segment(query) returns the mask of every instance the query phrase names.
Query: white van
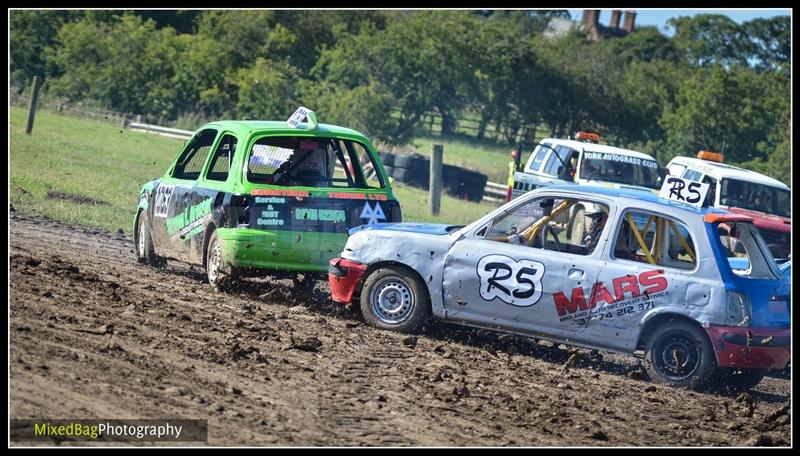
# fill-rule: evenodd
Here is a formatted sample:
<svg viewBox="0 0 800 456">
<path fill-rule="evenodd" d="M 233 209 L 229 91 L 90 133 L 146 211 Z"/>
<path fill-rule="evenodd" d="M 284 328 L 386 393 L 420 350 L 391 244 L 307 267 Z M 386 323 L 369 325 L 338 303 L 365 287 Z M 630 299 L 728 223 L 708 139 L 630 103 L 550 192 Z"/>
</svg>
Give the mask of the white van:
<svg viewBox="0 0 800 456">
<path fill-rule="evenodd" d="M 657 161 L 649 155 L 636 151 L 598 144 L 600 137 L 594 133 L 580 132 L 575 135 L 576 140 L 547 138 L 540 141 L 527 162 L 523 171 L 515 173 L 511 199 L 516 198 L 536 188 L 554 184 L 574 183 L 583 186 L 595 186 L 643 191 L 657 194 L 661 184 L 661 177 Z M 571 239 L 580 239 L 588 228 L 591 221 L 587 215 L 597 212 L 599 208 L 576 206 L 571 209 L 570 216 L 569 235 Z M 574 223 L 574 220 L 585 220 L 585 223 Z"/>
<path fill-rule="evenodd" d="M 754 223 L 767 243 L 770 250 L 779 262 L 788 259 L 791 249 L 791 191 L 789 187 L 776 179 L 756 172 L 723 163 L 722 154 L 706 151 L 699 151 L 697 158 L 685 157 L 674 157 L 667 166 L 670 175 L 677 176 L 690 180 L 706 183 L 711 186 L 707 194 L 705 205 L 722 208 L 732 212 L 747 215 L 754 219 Z M 731 249 L 730 255 L 736 256 L 738 246 L 734 242 L 727 246 Z"/>
</svg>

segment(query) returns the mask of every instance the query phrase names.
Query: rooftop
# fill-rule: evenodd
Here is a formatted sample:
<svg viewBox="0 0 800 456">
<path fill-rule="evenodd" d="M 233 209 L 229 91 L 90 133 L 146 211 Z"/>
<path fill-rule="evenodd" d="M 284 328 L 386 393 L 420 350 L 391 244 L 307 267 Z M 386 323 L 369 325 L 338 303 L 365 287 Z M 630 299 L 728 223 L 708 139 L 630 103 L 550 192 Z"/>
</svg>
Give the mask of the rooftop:
<svg viewBox="0 0 800 456">
<path fill-rule="evenodd" d="M 617 199 L 621 198 L 631 200 L 634 202 L 638 201 L 668 206 L 677 209 L 683 210 L 690 213 L 704 215 L 711 213 L 718 213 L 723 214 L 729 212 L 722 209 L 711 207 L 700 207 L 661 198 L 654 193 L 622 188 L 610 188 L 595 186 L 555 185 L 541 187 L 548 191 L 553 190 L 584 193 L 600 195 Z"/>
<path fill-rule="evenodd" d="M 294 134 L 303 134 L 307 132 L 311 132 L 325 136 L 339 136 L 351 138 L 365 139 L 364 135 L 358 131 L 347 128 L 334 125 L 319 123 L 317 129 L 313 130 L 306 130 L 307 122 L 300 123 L 300 128 L 292 128 L 284 121 L 235 120 L 221 120 L 219 121 L 211 122 L 201 127 L 214 126 L 243 133 L 256 133 L 271 132 L 285 134 L 289 135 Z"/>
<path fill-rule="evenodd" d="M 676 157 L 669 163 L 680 163 L 697 169 L 718 179 L 725 178 L 729 178 L 753 182 L 766 185 L 778 187 L 788 190 L 790 188 L 783 183 L 771 177 L 749 170 L 724 163 L 720 163 L 691 157 Z"/>
<path fill-rule="evenodd" d="M 540 142 L 547 142 L 554 144 L 564 145 L 578 150 L 582 149 L 586 151 L 593 152 L 619 154 L 649 160 L 655 160 L 652 156 L 634 150 L 624 149 L 606 145 L 574 140 L 569 140 L 553 138 L 544 138 Z"/>
</svg>

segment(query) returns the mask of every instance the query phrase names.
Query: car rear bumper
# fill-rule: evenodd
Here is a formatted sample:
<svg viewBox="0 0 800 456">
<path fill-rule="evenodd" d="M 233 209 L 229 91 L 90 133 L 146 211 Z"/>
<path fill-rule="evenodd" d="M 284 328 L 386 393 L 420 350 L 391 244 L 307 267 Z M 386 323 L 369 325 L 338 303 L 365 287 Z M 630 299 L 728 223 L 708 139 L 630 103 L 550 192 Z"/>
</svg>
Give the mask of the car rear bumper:
<svg viewBox="0 0 800 456">
<path fill-rule="evenodd" d="M 217 232 L 222 242 L 222 255 L 224 260 L 233 266 L 271 270 L 283 270 L 326 273 L 329 259 L 342 250 L 347 239 L 347 233 L 324 233 L 293 231 L 272 231 L 244 228 L 219 228 Z"/>
<path fill-rule="evenodd" d="M 716 325 L 710 325 L 705 328 L 715 348 L 718 365 L 722 367 L 731 367 L 761 369 L 784 369 L 790 360 L 790 329 L 747 328 Z"/>
<path fill-rule="evenodd" d="M 364 264 L 341 258 L 335 258 L 329 261 L 328 275 L 332 299 L 337 302 L 346 304 L 351 302 L 359 284 L 367 268 Z"/>
</svg>

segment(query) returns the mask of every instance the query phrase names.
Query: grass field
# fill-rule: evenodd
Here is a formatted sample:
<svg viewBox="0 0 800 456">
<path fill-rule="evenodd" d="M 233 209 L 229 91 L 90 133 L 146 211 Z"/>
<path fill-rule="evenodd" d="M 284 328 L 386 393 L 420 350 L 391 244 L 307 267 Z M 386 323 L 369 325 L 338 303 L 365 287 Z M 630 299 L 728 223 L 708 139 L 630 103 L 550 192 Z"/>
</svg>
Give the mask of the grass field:
<svg viewBox="0 0 800 456">
<path fill-rule="evenodd" d="M 26 111 L 12 106 L 10 113 L 10 200 L 15 210 L 24 213 L 41 215 L 58 220 L 102 229 L 111 233 L 121 229 L 130 234 L 133 217 L 136 209 L 139 190 L 144 183 L 162 174 L 174 158 L 183 141 L 120 129 L 107 122 L 89 120 L 60 115 L 44 110 L 37 113 L 32 136 L 24 134 Z M 470 222 L 494 209 L 497 205 L 472 203 L 443 195 L 441 216 L 435 217 L 428 215 L 428 192 L 394 183 L 393 187 L 402 207 L 405 220 L 463 224 Z"/>
</svg>

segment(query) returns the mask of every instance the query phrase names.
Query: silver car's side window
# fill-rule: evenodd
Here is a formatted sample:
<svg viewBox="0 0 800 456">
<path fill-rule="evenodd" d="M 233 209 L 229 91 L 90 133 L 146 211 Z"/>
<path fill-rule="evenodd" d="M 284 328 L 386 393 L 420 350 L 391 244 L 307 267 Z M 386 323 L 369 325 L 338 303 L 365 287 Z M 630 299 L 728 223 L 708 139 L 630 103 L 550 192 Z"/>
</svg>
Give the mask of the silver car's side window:
<svg viewBox="0 0 800 456">
<path fill-rule="evenodd" d="M 629 210 L 624 213 L 616 235 L 612 256 L 616 258 L 686 270 L 694 270 L 697 264 L 697 253 L 694 241 L 689 231 L 684 224 L 664 216 L 643 211 Z"/>
<path fill-rule="evenodd" d="M 588 201 L 546 196 L 531 200 L 498 217 L 485 233 L 484 239 L 496 242 L 508 243 L 541 249 L 579 255 L 590 255 L 594 252 L 603 233 L 608 219 L 609 209 L 606 205 Z"/>
</svg>

